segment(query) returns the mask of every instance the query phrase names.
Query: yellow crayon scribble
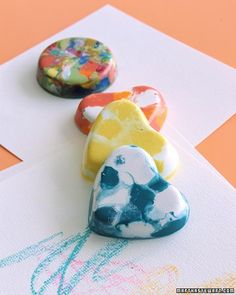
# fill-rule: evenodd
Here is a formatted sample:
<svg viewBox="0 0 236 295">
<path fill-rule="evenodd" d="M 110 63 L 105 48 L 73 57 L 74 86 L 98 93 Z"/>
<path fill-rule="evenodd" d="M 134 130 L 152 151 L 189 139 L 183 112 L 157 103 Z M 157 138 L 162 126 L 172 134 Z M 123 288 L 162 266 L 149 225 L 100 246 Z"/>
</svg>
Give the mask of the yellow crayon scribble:
<svg viewBox="0 0 236 295">
<path fill-rule="evenodd" d="M 172 265 L 168 265 L 161 268 L 156 269 L 152 271 L 145 276 L 144 275 L 143 281 L 135 291 L 132 295 L 159 295 L 157 294 L 166 295 L 170 295 L 175 294 L 177 277 L 178 277 L 178 270 L 176 266 Z"/>
<path fill-rule="evenodd" d="M 138 286 L 132 294 L 133 295 L 171 295 L 176 294 L 177 283 L 178 275 L 179 277 L 179 272 L 178 268 L 174 265 L 166 265 L 166 266 L 159 268 L 153 270 L 146 274 L 142 279 L 142 283 L 138 285 Z M 198 286 L 192 286 L 198 288 L 234 288 L 236 291 L 236 273 L 229 273 L 222 276 L 203 283 Z M 190 295 L 192 293 L 185 293 Z"/>
<path fill-rule="evenodd" d="M 230 273 L 222 277 L 216 278 L 213 280 L 205 284 L 204 283 L 204 288 L 235 288 L 236 290 L 236 274 Z"/>
<path fill-rule="evenodd" d="M 220 277 L 216 278 L 206 283 L 201 284 L 198 288 L 234 288 L 236 291 L 236 274 L 230 273 Z M 185 293 L 190 295 L 192 293 Z"/>
</svg>

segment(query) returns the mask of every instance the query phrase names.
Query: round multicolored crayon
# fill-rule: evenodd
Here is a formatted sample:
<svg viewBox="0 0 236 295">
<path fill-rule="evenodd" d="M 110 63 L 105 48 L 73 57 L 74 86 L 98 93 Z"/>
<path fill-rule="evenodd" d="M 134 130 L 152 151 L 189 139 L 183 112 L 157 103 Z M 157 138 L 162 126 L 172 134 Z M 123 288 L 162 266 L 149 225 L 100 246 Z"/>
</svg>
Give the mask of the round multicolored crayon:
<svg viewBox="0 0 236 295">
<path fill-rule="evenodd" d="M 40 56 L 38 63 L 37 79 L 42 88 L 55 95 L 66 98 L 80 98 L 90 94 L 103 91 L 112 84 L 116 77 L 117 70 L 113 55 L 109 48 L 99 41 L 88 38 L 68 38 L 53 43 L 44 50 Z"/>
</svg>

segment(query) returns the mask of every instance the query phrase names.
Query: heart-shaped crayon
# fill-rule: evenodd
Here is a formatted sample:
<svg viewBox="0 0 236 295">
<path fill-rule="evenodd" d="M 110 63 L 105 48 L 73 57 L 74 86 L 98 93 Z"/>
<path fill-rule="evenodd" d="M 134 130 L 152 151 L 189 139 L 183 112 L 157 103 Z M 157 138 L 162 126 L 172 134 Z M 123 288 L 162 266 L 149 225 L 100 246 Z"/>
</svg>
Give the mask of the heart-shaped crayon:
<svg viewBox="0 0 236 295">
<path fill-rule="evenodd" d="M 114 149 L 123 145 L 131 144 L 139 146 L 148 152 L 153 158 L 159 172 L 162 177 L 167 178 L 171 177 L 177 168 L 178 160 L 178 154 L 171 144 L 169 143 L 165 137 L 151 127 L 143 113 L 136 104 L 125 99 L 121 99 L 113 102 L 107 105 L 99 115 L 94 123 L 92 128 L 88 136 L 84 151 L 82 166 L 82 172 L 83 176 L 91 180 L 94 179 L 99 169 Z"/>
<path fill-rule="evenodd" d="M 111 102 L 122 99 L 127 99 L 135 103 L 139 106 L 145 115 L 151 126 L 155 129 L 159 131 L 164 123 L 167 113 L 167 107 L 163 98 L 159 91 L 154 88 L 147 86 L 137 86 L 133 87 L 131 91 L 118 92 L 110 93 L 100 93 L 92 94 L 84 98 L 80 103 L 77 110 L 75 117 L 75 121 L 80 129 L 84 134 L 88 134 L 90 130 L 93 123 L 102 109 Z"/>
<path fill-rule="evenodd" d="M 126 145 L 116 149 L 105 162 L 99 171 L 96 177 L 91 197 L 89 213 L 89 225 L 91 229 L 99 234 L 108 236 L 126 238 L 152 238 L 165 236 L 173 233 L 179 230 L 186 224 L 189 214 L 189 206 L 184 196 L 180 193 L 178 189 L 164 180 L 159 174 L 152 158 L 142 148 Z"/>
</svg>

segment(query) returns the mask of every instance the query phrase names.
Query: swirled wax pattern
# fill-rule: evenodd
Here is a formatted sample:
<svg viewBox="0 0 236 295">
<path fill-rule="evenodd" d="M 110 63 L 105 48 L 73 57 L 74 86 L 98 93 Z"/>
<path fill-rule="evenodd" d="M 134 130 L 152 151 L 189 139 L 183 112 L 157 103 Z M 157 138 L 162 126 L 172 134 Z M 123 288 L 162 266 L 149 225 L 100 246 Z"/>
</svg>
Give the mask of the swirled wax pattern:
<svg viewBox="0 0 236 295">
<path fill-rule="evenodd" d="M 93 123 L 96 119 L 101 110 L 109 103 L 116 100 L 123 99 L 127 99 L 135 103 L 139 106 L 145 115 L 151 126 L 158 131 L 160 130 L 166 118 L 167 114 L 167 107 L 163 98 L 160 92 L 156 89 L 152 87 L 146 86 L 134 86 L 131 91 L 127 91 L 110 93 L 102 93 L 92 94 L 84 98 L 80 103 L 77 110 L 75 117 L 75 121 L 80 129 L 84 134 L 88 134 L 90 130 Z"/>
<path fill-rule="evenodd" d="M 189 214 L 189 206 L 185 198 L 177 188 L 167 182 L 159 175 L 154 162 L 150 155 L 142 149 L 138 147 L 126 145 L 116 149 L 106 161 L 100 169 L 96 177 L 91 197 L 89 212 L 89 225 L 92 230 L 99 234 L 108 236 L 126 238 L 152 238 L 165 236 L 174 233 L 183 227 L 187 222 Z"/>
<path fill-rule="evenodd" d="M 113 150 L 123 145 L 131 144 L 139 146 L 148 152 L 153 158 L 158 170 L 162 177 L 167 178 L 171 177 L 177 168 L 178 162 L 178 155 L 174 147 L 168 142 L 166 138 L 157 131 L 152 128 L 140 108 L 134 103 L 125 99 L 121 99 L 108 104 L 101 112 L 94 123 L 87 139 L 84 151 L 82 165 L 82 176 L 93 181 L 99 169 Z"/>
<path fill-rule="evenodd" d="M 68 38 L 56 42 L 47 47 L 42 53 L 39 59 L 38 66 L 37 79 L 39 83 L 44 89 L 53 94 L 61 97 L 70 98 L 80 98 L 95 92 L 99 92 L 105 90 L 115 80 L 116 74 L 116 64 L 110 49 L 100 42 L 96 40 L 88 38 Z"/>
</svg>

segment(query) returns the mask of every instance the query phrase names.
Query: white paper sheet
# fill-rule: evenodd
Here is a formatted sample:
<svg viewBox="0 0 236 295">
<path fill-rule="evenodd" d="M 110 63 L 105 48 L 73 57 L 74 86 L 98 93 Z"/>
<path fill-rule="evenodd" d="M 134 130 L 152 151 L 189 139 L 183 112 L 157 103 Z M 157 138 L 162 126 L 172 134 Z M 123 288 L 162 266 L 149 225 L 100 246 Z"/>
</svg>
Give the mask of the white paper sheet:
<svg viewBox="0 0 236 295">
<path fill-rule="evenodd" d="M 0 184 L 0 232 L 1 236 L 0 261 L 0 277 L 1 287 L 0 294 L 79 294 L 116 294 L 122 287 L 126 292 L 118 294 L 163 294 L 161 293 L 139 293 L 147 282 L 147 277 L 150 277 L 157 291 L 162 281 L 165 288 L 170 288 L 169 294 L 174 294 L 173 288 L 202 286 L 217 277 L 223 276 L 228 273 L 236 274 L 235 253 L 236 244 L 235 235 L 235 212 L 236 206 L 235 191 L 219 177 L 213 173 L 203 164 L 196 160 L 193 152 L 187 153 L 183 150 L 188 148 L 181 143 L 182 147 L 178 146 L 181 158 L 181 167 L 172 182 L 186 195 L 192 210 L 188 224 L 180 232 L 165 238 L 141 241 L 129 241 L 112 239 L 91 234 L 81 249 L 75 250 L 87 237 L 76 238 L 76 233 L 82 233 L 87 225 L 87 216 L 91 184 L 81 178 L 79 164 L 82 156 L 76 144 L 69 144 L 62 150 L 14 176 L 7 179 Z M 70 236 L 75 239 L 65 251 L 62 245 L 57 243 L 64 240 Z M 57 278 L 50 283 L 48 279 L 55 274 L 59 266 L 67 261 Z M 71 281 L 74 274 L 81 274 L 76 284 Z M 56 234 L 48 242 L 39 242 Z M 104 293 L 100 291 L 109 286 L 113 286 Z M 60 277 L 64 269 L 64 278 L 62 284 Z M 73 259 L 68 262 L 71 254 Z M 94 255 L 99 251 L 98 257 Z"/>
<path fill-rule="evenodd" d="M 79 100 L 68 100 L 55 97 L 47 93 L 38 86 L 35 77 L 37 60 L 42 50 L 54 41 L 63 38 L 74 36 L 87 36 L 95 38 L 104 42 L 112 49 L 116 58 L 119 70 L 118 80 L 107 91 L 117 91 L 129 89 L 135 85 L 144 84 L 156 87 L 161 91 L 169 107 L 168 122 L 173 125 L 194 145 L 201 141 L 229 118 L 236 111 L 236 75 L 235 70 L 173 39 L 109 6 L 105 7 L 29 50 L 2 66 L 0 73 L 1 77 L 0 128 L 0 143 L 25 161 L 39 157 L 53 151 L 61 145 L 72 140 L 78 135 L 77 129 L 73 121 L 73 117 Z"/>
<path fill-rule="evenodd" d="M 188 287 L 203 286 L 211 281 L 228 273 L 236 276 L 235 250 L 236 246 L 235 235 L 235 190 L 210 165 L 193 147 L 213 131 L 235 112 L 235 71 L 227 66 L 141 23 L 109 6 L 107 6 L 42 43 L 2 66 L 0 70 L 1 79 L 0 124 L 0 143 L 25 161 L 0 173 L 0 232 L 1 236 L 0 259 L 0 294 L 6 295 L 50 294 L 142 294 L 175 294 L 175 287 Z M 114 52 L 119 68 L 119 78 L 108 91 L 123 90 L 139 84 L 145 84 L 156 87 L 161 91 L 169 107 L 168 119 L 162 131 L 172 142 L 180 153 L 181 165 L 179 171 L 171 181 L 186 195 L 191 207 L 191 213 L 189 221 L 185 228 L 176 234 L 165 238 L 145 241 L 118 241 L 86 232 L 89 196 L 92 186 L 80 177 L 80 164 L 85 137 L 74 124 L 73 117 L 79 100 L 66 100 L 54 97 L 40 88 L 35 79 L 36 63 L 41 50 L 55 40 L 72 36 L 89 36 L 105 42 Z"/>
</svg>

